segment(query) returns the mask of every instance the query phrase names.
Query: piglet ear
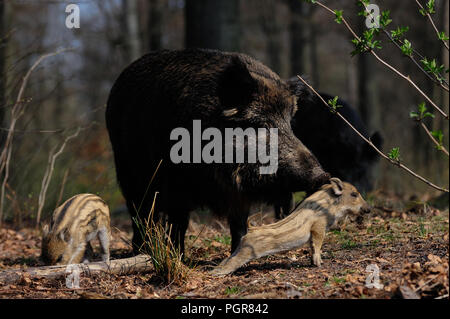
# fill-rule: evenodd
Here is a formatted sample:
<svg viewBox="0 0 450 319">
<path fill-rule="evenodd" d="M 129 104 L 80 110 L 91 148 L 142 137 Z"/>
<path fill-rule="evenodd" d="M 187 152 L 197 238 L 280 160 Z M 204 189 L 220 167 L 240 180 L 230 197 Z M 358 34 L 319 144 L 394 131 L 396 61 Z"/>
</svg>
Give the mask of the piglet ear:
<svg viewBox="0 0 450 319">
<path fill-rule="evenodd" d="M 222 72 L 219 79 L 217 91 L 217 94 L 224 109 L 234 109 L 238 110 L 240 107 L 248 105 L 252 101 L 254 93 L 257 91 L 257 82 L 251 75 L 245 63 L 238 57 L 232 57 L 230 62 Z M 234 111 L 224 113 L 231 115 L 235 113 Z"/>
<path fill-rule="evenodd" d="M 330 179 L 330 182 L 332 186 L 333 193 L 337 196 L 338 196 L 342 195 L 343 189 L 343 184 L 341 180 L 338 178 L 334 177 Z"/>
</svg>

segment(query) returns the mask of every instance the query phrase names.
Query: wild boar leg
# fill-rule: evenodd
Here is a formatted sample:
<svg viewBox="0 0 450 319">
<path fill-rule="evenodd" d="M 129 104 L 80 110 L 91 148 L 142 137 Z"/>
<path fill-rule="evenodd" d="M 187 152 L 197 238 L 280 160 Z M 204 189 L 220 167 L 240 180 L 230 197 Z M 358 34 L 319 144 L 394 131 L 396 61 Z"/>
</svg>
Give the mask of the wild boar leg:
<svg viewBox="0 0 450 319">
<path fill-rule="evenodd" d="M 78 246 L 68 250 L 68 251 L 73 252 L 72 256 L 70 256 L 70 258 L 67 263 L 68 264 L 77 264 L 81 262 L 83 257 L 85 253 L 86 247 L 86 242 L 84 241 L 76 241 L 74 240 L 75 243 L 78 243 Z"/>
<path fill-rule="evenodd" d="M 274 208 L 275 210 L 275 215 L 276 219 L 280 220 L 289 215 L 293 209 L 295 205 L 293 194 L 289 192 L 287 192 L 281 196 L 278 203 L 277 202 Z"/>
<path fill-rule="evenodd" d="M 285 231 L 280 232 L 280 223 L 273 224 L 268 227 L 259 227 L 259 229 L 253 229 L 242 238 L 241 242 L 233 254 L 229 258 L 224 261 L 212 271 L 212 275 L 224 275 L 233 272 L 244 264 L 251 260 L 279 252 L 289 250 L 300 247 L 309 240 L 310 234 L 301 227 L 296 227 L 296 223 L 291 223 L 289 228 Z"/>
<path fill-rule="evenodd" d="M 261 247 L 254 247 L 259 245 L 252 245 L 251 241 L 247 241 L 245 236 L 241 241 L 239 245 L 231 256 L 223 261 L 221 264 L 210 272 L 214 275 L 225 275 L 230 273 L 234 271 L 249 261 L 257 257 L 257 251 L 261 249 Z"/>
<path fill-rule="evenodd" d="M 86 263 L 93 260 L 94 254 L 94 252 L 92 246 L 90 242 L 87 242 L 85 252 L 83 258 L 83 263 Z"/>
<path fill-rule="evenodd" d="M 247 235 L 247 221 L 249 212 L 249 208 L 245 207 L 239 213 L 235 212 L 231 212 L 228 218 L 229 226 L 230 224 L 231 242 L 231 254 L 235 251 L 239 245 L 243 236 Z"/>
<path fill-rule="evenodd" d="M 176 249 L 179 249 L 180 253 L 184 254 L 184 248 L 185 234 L 188 227 L 189 221 L 189 211 L 187 211 L 183 208 L 179 207 L 176 211 L 172 209 L 168 211 L 168 222 L 171 227 L 170 232 L 170 236 L 173 244 Z"/>
<path fill-rule="evenodd" d="M 110 236 L 109 232 L 106 228 L 102 228 L 99 232 L 98 235 L 98 239 L 99 239 L 102 252 L 102 260 L 106 262 L 107 261 L 109 261 L 110 257 L 110 252 L 109 248 L 110 244 Z"/>
<path fill-rule="evenodd" d="M 312 262 L 315 266 L 320 267 L 322 262 L 321 257 L 321 249 L 323 241 L 325 237 L 326 230 L 326 226 L 324 222 L 319 221 L 315 223 L 314 223 L 311 228 L 311 244 Z"/>
</svg>

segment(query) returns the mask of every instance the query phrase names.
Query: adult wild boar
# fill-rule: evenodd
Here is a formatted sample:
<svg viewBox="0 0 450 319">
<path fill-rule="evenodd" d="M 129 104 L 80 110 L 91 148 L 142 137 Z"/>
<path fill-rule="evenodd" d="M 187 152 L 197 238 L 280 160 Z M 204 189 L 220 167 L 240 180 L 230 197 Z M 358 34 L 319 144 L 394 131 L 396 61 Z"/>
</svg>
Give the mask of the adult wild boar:
<svg viewBox="0 0 450 319">
<path fill-rule="evenodd" d="M 303 98 L 291 122 L 293 132 L 316 157 L 325 171 L 332 175 L 352 184 L 362 192 L 370 191 L 373 187 L 374 178 L 373 173 L 374 167 L 378 160 L 378 154 L 365 142 L 345 123 L 328 109 L 316 95 L 311 95 L 307 98 Z M 358 112 L 342 99 L 338 99 L 337 104 L 343 106 L 337 109 L 355 128 L 365 136 L 369 137 L 368 131 Z M 286 193 L 280 197 L 279 201 L 275 206 L 275 214 L 278 219 L 287 215 L 293 208 L 292 194 Z M 381 148 L 383 141 L 381 136 L 377 131 L 369 136 L 376 147 Z M 325 101 L 335 98 L 331 94 L 318 92 Z M 300 81 L 296 78 L 291 78 L 288 82 L 294 83 Z"/>
<path fill-rule="evenodd" d="M 106 122 L 114 154 L 117 178 L 131 215 L 145 218 L 149 213 L 156 193 L 155 219 L 162 212 L 171 225 L 171 238 L 184 251 L 184 238 L 189 219 L 189 212 L 200 206 L 207 206 L 214 212 L 228 218 L 232 240 L 232 252 L 238 246 L 240 239 L 247 231 L 247 219 L 251 203 L 261 201 L 273 203 L 280 194 L 297 190 L 314 191 L 329 180 L 329 175 L 322 169 L 317 160 L 293 133 L 290 123 L 296 107 L 296 98 L 288 84 L 266 66 L 244 54 L 197 49 L 172 51 L 166 50 L 147 54 L 128 66 L 120 75 L 113 86 L 107 103 Z M 192 136 L 197 134 L 194 129 L 196 121 L 201 121 L 202 128 L 215 128 L 223 132 L 230 128 L 249 128 L 278 128 L 278 168 L 275 173 L 260 175 L 260 163 L 228 163 L 188 161 L 174 163 L 170 155 L 176 141 L 170 139 L 175 129 L 182 128 Z M 142 239 L 136 225 L 133 221 L 133 243 L 135 251 L 141 246 Z M 194 139 L 189 147 L 195 151 L 194 143 L 206 144 Z M 161 166 L 151 181 L 157 167 L 162 159 Z M 194 159 L 200 155 L 193 153 Z"/>
</svg>

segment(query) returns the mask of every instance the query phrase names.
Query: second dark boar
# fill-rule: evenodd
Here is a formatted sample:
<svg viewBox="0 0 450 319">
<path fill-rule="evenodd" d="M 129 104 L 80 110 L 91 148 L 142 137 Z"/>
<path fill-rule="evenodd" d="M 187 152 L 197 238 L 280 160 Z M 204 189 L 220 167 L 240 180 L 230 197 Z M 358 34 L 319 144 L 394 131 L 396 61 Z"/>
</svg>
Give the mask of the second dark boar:
<svg viewBox="0 0 450 319">
<path fill-rule="evenodd" d="M 263 64 L 243 54 L 197 49 L 152 52 L 137 60 L 124 70 L 114 84 L 107 103 L 106 122 L 113 149 L 118 181 L 132 217 L 139 214 L 140 218 L 148 216 L 154 198 L 153 193 L 158 192 L 155 217 L 163 212 L 172 226 L 171 234 L 173 241 L 184 251 L 184 238 L 189 219 L 189 212 L 200 206 L 207 206 L 214 212 L 228 218 L 232 240 L 232 251 L 238 246 L 240 239 L 247 231 L 247 219 L 251 203 L 262 201 L 272 203 L 282 194 L 298 190 L 314 191 L 329 180 L 329 175 L 323 170 L 314 156 L 293 134 L 290 122 L 296 107 L 296 98 L 289 85 Z M 226 128 L 278 128 L 278 169 L 274 175 L 259 175 L 259 163 L 188 163 L 173 164 L 169 155 L 174 142 L 169 137 L 174 128 L 184 127 L 193 135 L 193 120 L 201 120 L 202 128 L 217 128 L 222 131 Z M 143 241 L 134 222 L 133 244 L 136 252 Z M 154 180 L 149 183 L 161 159 L 163 160 Z"/>
<path fill-rule="evenodd" d="M 374 181 L 373 170 L 379 158 L 378 154 L 364 141 L 341 119 L 330 111 L 316 95 L 311 95 L 307 98 L 304 98 L 291 122 L 294 133 L 316 157 L 324 169 L 330 174 L 354 185 L 363 193 L 372 190 Z M 379 133 L 375 132 L 369 136 L 368 131 L 358 112 L 342 99 L 338 99 L 337 104 L 343 106 L 337 109 L 360 133 L 367 137 L 380 149 L 383 143 L 383 139 Z M 292 194 L 281 195 L 279 202 L 275 207 L 275 215 L 279 219 L 287 215 L 294 207 Z M 326 102 L 335 97 L 329 94 L 318 92 Z M 288 82 L 293 83 L 299 82 L 298 78 L 291 78 Z"/>
<path fill-rule="evenodd" d="M 355 185 L 359 191 L 364 192 L 370 191 L 373 187 L 374 179 L 372 175 L 372 166 L 377 163 L 379 157 L 375 150 L 363 140 L 341 119 L 330 111 L 316 95 L 310 99 L 305 99 L 297 112 L 294 116 L 291 123 L 294 133 L 317 158 L 325 170 L 333 176 Z M 356 110 L 349 105 L 345 100 L 338 99 L 337 104 L 343 106 L 337 109 L 357 130 L 372 141 L 377 148 L 381 148 L 383 141 L 381 136 L 377 131 L 369 135 L 368 129 Z M 335 97 L 332 95 L 318 92 L 326 102 Z"/>
</svg>

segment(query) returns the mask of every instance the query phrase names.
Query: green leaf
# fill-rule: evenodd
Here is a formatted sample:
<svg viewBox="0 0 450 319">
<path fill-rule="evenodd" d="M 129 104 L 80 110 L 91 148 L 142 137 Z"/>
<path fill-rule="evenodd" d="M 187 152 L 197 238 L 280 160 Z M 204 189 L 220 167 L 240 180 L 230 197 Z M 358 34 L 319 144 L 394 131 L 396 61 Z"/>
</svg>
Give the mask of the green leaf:
<svg viewBox="0 0 450 319">
<path fill-rule="evenodd" d="M 431 131 L 431 135 L 436 138 L 440 145 L 442 145 L 443 138 L 443 134 L 441 130 L 436 130 L 438 131 Z"/>
<path fill-rule="evenodd" d="M 427 4 L 426 3 L 426 8 L 428 13 L 433 14 L 435 13 L 435 0 L 429 0 Z"/>
<path fill-rule="evenodd" d="M 426 4 L 424 8 L 423 9 L 419 9 L 419 12 L 424 16 L 426 16 L 428 14 L 434 14 L 435 12 L 435 1 L 433 0 L 429 0 Z"/>
<path fill-rule="evenodd" d="M 421 115 L 423 115 L 423 113 L 427 110 L 425 102 L 423 102 L 418 105 L 418 109 Z"/>
<path fill-rule="evenodd" d="M 399 40 L 408 30 L 409 32 L 409 28 L 408 26 L 402 27 L 404 26 L 400 26 L 395 30 L 391 30 L 391 35 L 394 40 Z"/>
<path fill-rule="evenodd" d="M 328 102 L 328 104 L 331 108 L 331 110 L 333 113 L 337 111 L 337 109 L 342 107 L 342 105 L 337 104 L 338 98 L 338 96 L 336 96 L 332 99 L 329 99 Z"/>
<path fill-rule="evenodd" d="M 444 78 L 439 74 L 443 71 L 444 71 L 444 65 L 442 65 L 438 66 L 436 59 L 430 60 L 429 61 L 426 57 L 419 61 L 423 64 L 424 68 L 425 71 L 431 74 L 440 82 L 442 82 Z"/>
<path fill-rule="evenodd" d="M 438 131 L 431 131 L 431 135 L 436 139 L 439 145 L 436 145 L 436 147 L 438 150 L 442 150 L 443 144 L 443 134 L 441 130 L 436 130 Z"/>
<path fill-rule="evenodd" d="M 409 118 L 414 118 L 419 119 L 420 117 L 418 113 L 413 111 L 411 111 L 409 115 L 411 117 Z"/>
<path fill-rule="evenodd" d="M 449 39 L 448 35 L 447 37 L 444 31 L 442 31 L 438 33 L 438 36 L 440 40 L 444 41 L 448 41 Z"/>
<path fill-rule="evenodd" d="M 351 52 L 352 57 L 353 56 L 357 54 L 366 52 L 375 49 L 380 49 L 382 48 L 381 43 L 379 40 L 375 40 L 374 38 L 375 34 L 379 34 L 379 29 L 373 28 L 372 29 L 366 30 L 360 38 L 359 40 L 356 38 L 351 41 L 355 46 L 355 50 Z"/>
<path fill-rule="evenodd" d="M 427 108 L 425 102 L 421 102 L 418 106 L 418 112 L 413 112 L 415 111 L 410 112 L 410 118 L 412 118 L 418 121 L 420 121 L 427 117 L 429 117 L 434 118 L 434 114 L 427 112 Z"/>
<path fill-rule="evenodd" d="M 368 13 L 365 9 L 360 11 L 356 14 L 359 16 L 367 17 L 368 15 Z"/>
<path fill-rule="evenodd" d="M 406 39 L 404 39 L 403 44 L 401 47 L 401 50 L 403 54 L 407 56 L 411 56 L 412 54 L 412 47 L 411 42 L 410 42 Z"/>
<path fill-rule="evenodd" d="M 394 147 L 396 148 L 392 148 L 388 154 L 388 157 L 393 160 L 399 161 L 400 155 L 399 147 Z"/>
<path fill-rule="evenodd" d="M 392 22 L 392 19 L 389 18 L 390 12 L 389 10 L 385 10 L 387 11 L 382 11 L 380 19 L 380 25 L 383 29 L 384 28 Z"/>
<path fill-rule="evenodd" d="M 339 24 L 341 24 L 343 19 L 343 10 L 334 10 L 335 16 L 336 16 L 335 21 L 336 22 Z"/>
</svg>

